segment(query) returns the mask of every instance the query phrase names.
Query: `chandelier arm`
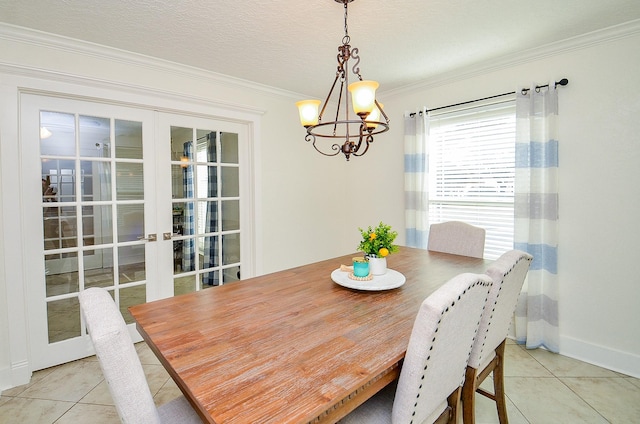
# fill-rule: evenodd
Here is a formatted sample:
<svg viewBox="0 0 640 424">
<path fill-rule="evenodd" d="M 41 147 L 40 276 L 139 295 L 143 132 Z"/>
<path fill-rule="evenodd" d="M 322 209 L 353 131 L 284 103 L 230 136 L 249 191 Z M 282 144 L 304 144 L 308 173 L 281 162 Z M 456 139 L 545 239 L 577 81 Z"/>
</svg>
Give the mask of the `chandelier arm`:
<svg viewBox="0 0 640 424">
<path fill-rule="evenodd" d="M 325 153 L 324 151 L 320 150 L 316 144 L 316 138 L 313 134 L 308 134 L 305 136 L 305 140 L 312 143 L 312 145 L 316 151 L 323 155 L 328 156 L 334 156 L 338 155 L 341 151 L 341 147 L 337 144 L 333 144 L 330 149 L 334 151 L 334 153 Z"/>
<path fill-rule="evenodd" d="M 385 119 L 386 123 L 388 124 L 390 121 L 386 113 L 385 113 L 383 108 L 382 108 L 377 100 L 378 99 L 374 100 L 377 107 L 380 111 L 382 115 Z M 388 130 L 388 126 L 387 124 L 387 128 Z"/>
<path fill-rule="evenodd" d="M 360 69 L 358 66 L 360 62 L 360 58 L 358 54 L 359 53 L 359 49 L 357 47 L 353 47 L 355 48 L 351 49 L 351 55 L 350 53 L 351 58 L 355 59 L 356 61 L 353 66 L 352 68 L 352 72 L 358 77 L 359 81 L 362 81 L 362 77 L 360 74 Z"/>
<path fill-rule="evenodd" d="M 341 85 L 340 87 L 335 116 L 333 130 L 333 134 L 335 137 L 337 130 L 337 126 L 340 121 L 339 120 L 340 108 L 344 91 L 345 81 L 344 79 L 341 79 Z M 348 107 L 346 110 L 346 117 L 348 121 Z M 348 139 L 348 125 L 346 128 L 346 133 Z"/>
<path fill-rule="evenodd" d="M 369 146 L 373 141 L 373 137 L 371 134 L 367 134 L 365 138 L 365 142 L 364 149 L 362 152 L 358 152 L 359 148 L 354 151 L 353 154 L 355 156 L 363 156 L 368 150 Z M 359 144 L 359 146 L 362 141 L 362 134 L 361 136 Z"/>
<path fill-rule="evenodd" d="M 318 116 L 320 122 L 322 119 L 322 117 L 325 111 L 337 82 L 340 76 L 340 75 L 337 71 L 334 81 L 328 94 L 326 98 L 321 111 Z"/>
</svg>

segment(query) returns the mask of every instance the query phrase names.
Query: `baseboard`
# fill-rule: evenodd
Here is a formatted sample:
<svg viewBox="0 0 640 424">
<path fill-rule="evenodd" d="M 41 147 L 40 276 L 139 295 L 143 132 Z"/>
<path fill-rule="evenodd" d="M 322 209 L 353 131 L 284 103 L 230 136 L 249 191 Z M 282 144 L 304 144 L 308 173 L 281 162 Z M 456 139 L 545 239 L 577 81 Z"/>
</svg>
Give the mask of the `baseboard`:
<svg viewBox="0 0 640 424">
<path fill-rule="evenodd" d="M 26 361 L 18 364 L 13 364 L 11 368 L 0 369 L 0 393 L 5 390 L 29 383 L 32 374 Z"/>
<path fill-rule="evenodd" d="M 617 350 L 607 347 L 588 343 L 584 341 L 569 337 L 561 336 L 560 343 L 560 354 L 594 365 L 627 375 L 640 379 L 640 355 Z"/>
<path fill-rule="evenodd" d="M 11 382 L 11 376 L 10 369 L 8 368 L 3 368 L 5 369 L 0 369 L 0 394 L 3 391 L 12 387 Z"/>
</svg>

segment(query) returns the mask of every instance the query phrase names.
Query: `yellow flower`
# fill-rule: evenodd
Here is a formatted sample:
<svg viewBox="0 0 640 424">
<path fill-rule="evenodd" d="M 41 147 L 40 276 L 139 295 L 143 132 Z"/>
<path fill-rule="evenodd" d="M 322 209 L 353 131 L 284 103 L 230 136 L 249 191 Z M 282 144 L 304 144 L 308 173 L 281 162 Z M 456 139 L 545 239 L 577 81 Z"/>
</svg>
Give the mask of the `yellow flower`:
<svg viewBox="0 0 640 424">
<path fill-rule="evenodd" d="M 372 241 L 377 237 L 376 233 L 370 233 L 369 238 L 370 241 Z"/>
<path fill-rule="evenodd" d="M 388 249 L 383 247 L 379 249 L 378 253 L 380 257 L 385 257 L 389 255 L 389 251 Z"/>
</svg>

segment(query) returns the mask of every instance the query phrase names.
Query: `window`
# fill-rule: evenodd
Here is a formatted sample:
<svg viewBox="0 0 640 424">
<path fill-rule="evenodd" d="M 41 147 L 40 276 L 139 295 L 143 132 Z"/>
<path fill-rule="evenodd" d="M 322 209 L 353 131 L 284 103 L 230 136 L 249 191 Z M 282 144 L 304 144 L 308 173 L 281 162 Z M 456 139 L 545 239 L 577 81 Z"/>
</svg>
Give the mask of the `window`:
<svg viewBox="0 0 640 424">
<path fill-rule="evenodd" d="M 442 113 L 430 115 L 429 158 L 429 223 L 435 223 L 454 220 L 460 220 L 486 229 L 485 258 L 494 259 L 513 247 L 514 221 L 515 132 L 515 100 L 498 102 L 454 111 L 448 110 Z"/>
</svg>

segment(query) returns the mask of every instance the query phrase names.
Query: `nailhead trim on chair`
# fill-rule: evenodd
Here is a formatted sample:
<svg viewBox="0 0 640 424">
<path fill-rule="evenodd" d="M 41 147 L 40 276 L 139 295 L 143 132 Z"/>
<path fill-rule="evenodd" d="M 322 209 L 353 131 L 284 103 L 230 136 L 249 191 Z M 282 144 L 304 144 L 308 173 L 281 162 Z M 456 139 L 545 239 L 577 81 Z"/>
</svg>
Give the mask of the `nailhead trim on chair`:
<svg viewBox="0 0 640 424">
<path fill-rule="evenodd" d="M 449 308 L 455 307 L 456 301 L 453 301 L 450 306 L 446 308 L 442 311 L 436 327 L 433 333 L 437 333 L 440 324 L 445 313 L 449 312 Z M 479 284 L 486 286 L 490 285 L 491 283 L 476 281 L 463 291 L 462 295 L 458 296 L 458 301 L 465 295 L 470 288 L 474 287 Z M 416 401 L 414 404 L 414 411 L 411 413 L 414 418 L 416 414 L 416 409 L 418 405 L 417 399 L 419 399 L 420 395 L 420 391 L 423 387 L 423 384 L 420 384 L 418 393 L 416 396 Z M 429 366 L 428 362 L 432 356 L 427 356 L 425 365 L 423 369 L 425 373 Z M 475 339 L 475 334 L 473 340 L 472 340 L 470 345 L 468 354 L 470 354 L 473 347 L 473 343 Z M 435 335 L 432 340 L 432 344 L 429 350 L 433 350 L 433 345 L 436 340 Z M 463 370 L 462 373 L 461 381 L 464 380 L 465 370 Z M 426 376 L 424 372 L 420 380 L 424 381 Z M 413 420 L 411 420 L 409 424 L 413 424 Z M 477 335 L 477 324 L 475 333 Z"/>
<path fill-rule="evenodd" d="M 503 274 L 503 278 L 507 277 L 516 267 L 518 263 L 522 260 L 526 260 L 531 262 L 531 257 L 521 256 L 513 265 L 510 269 Z M 490 326 L 492 322 L 493 318 L 493 314 L 495 311 L 495 306 L 497 305 L 500 294 L 502 290 L 502 285 L 500 285 L 495 301 L 492 308 L 492 313 L 490 317 L 488 325 Z M 485 352 L 484 353 L 484 348 L 486 341 L 486 337 L 482 344 L 483 347 L 480 352 L 478 363 L 482 363 L 483 356 Z"/>
</svg>

